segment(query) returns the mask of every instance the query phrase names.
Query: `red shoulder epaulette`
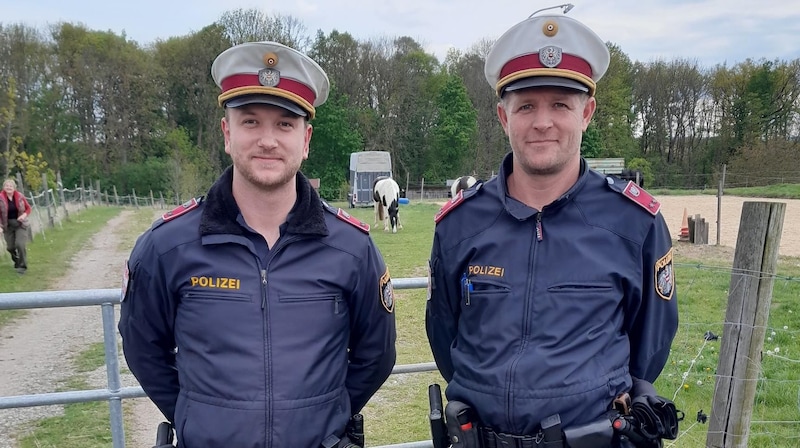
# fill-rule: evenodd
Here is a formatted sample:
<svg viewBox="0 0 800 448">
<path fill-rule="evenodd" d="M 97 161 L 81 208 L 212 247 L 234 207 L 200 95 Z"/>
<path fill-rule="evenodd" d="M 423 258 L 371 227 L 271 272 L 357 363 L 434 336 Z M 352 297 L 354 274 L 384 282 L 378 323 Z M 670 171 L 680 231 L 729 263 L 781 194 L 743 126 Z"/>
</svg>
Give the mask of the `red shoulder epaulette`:
<svg viewBox="0 0 800 448">
<path fill-rule="evenodd" d="M 162 215 L 162 220 L 165 222 L 172 220 L 178 217 L 199 206 L 199 203 L 196 198 L 192 198 L 192 199 L 179 206 L 172 210 L 167 212 Z"/>
<path fill-rule="evenodd" d="M 622 192 L 624 196 L 630 199 L 645 209 L 654 216 L 660 211 L 660 203 L 651 195 L 632 181 L 628 181 L 627 185 Z"/>
<path fill-rule="evenodd" d="M 369 233 L 370 229 L 369 224 L 363 222 L 346 212 L 342 209 L 340 207 L 336 213 L 337 218 L 352 225 L 365 233 Z"/>
<path fill-rule="evenodd" d="M 454 209 L 464 201 L 464 190 L 460 190 L 458 194 L 442 206 L 439 211 L 435 214 L 434 219 L 435 223 L 437 223 L 446 215 L 452 210 Z"/>
</svg>

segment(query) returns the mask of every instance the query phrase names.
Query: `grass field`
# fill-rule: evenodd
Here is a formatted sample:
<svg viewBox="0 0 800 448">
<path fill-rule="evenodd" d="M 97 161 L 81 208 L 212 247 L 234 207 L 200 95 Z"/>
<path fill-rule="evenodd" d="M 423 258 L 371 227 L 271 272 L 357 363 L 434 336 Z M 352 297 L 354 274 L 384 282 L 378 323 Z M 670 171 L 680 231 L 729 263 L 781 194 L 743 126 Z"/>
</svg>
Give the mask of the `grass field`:
<svg viewBox="0 0 800 448">
<path fill-rule="evenodd" d="M 679 439 L 664 446 L 687 447 L 704 447 L 708 425 L 695 422 L 698 411 L 710 414 L 720 340 L 706 340 L 703 335 L 708 331 L 721 336 L 731 276 L 731 261 L 718 256 L 711 245 L 689 258 L 676 256 L 677 269 L 676 276 L 681 323 L 667 366 L 656 384 L 660 394 L 673 400 L 686 415 Z M 762 365 L 763 371 L 759 384 L 749 446 L 758 448 L 800 446 L 800 420 L 800 367 L 800 303 L 796 300 L 800 294 L 800 259 L 781 259 L 773 291 L 772 310 L 768 326 Z M 437 372 L 392 375 L 364 410 L 368 447 L 429 439 L 427 385 L 433 382 L 445 384 Z M 394 278 L 425 276 L 434 226 L 432 217 L 438 209 L 436 204 L 413 203 L 401 206 L 401 217 L 404 227 L 398 234 L 383 232 L 382 225 L 373 225 L 372 235 L 381 250 Z M 398 365 L 432 361 L 424 329 L 425 290 L 396 290 L 396 308 L 398 328 Z M 96 424 L 89 424 L 70 411 L 56 427 L 80 426 L 107 434 L 108 416 L 106 403 L 81 405 L 78 415 L 90 415 Z M 87 436 L 82 441 L 63 440 L 57 430 L 37 433 L 38 443 L 24 446 L 93 447 L 109 446 L 103 439 Z M 372 208 L 347 210 L 357 217 L 373 224 Z M 137 220 L 144 229 L 152 216 L 152 211 L 136 211 Z M 131 234 L 127 239 L 131 246 L 136 235 Z"/>
<path fill-rule="evenodd" d="M 679 447 L 704 447 L 708 425 L 696 422 L 698 411 L 709 414 L 713 400 L 714 380 L 721 340 L 706 341 L 704 337 L 707 330 L 721 337 L 733 261 L 719 258 L 711 245 L 706 254 L 691 259 L 677 258 L 676 278 L 681 322 L 668 363 L 656 386 L 661 395 L 674 400 L 677 406 L 686 414 L 679 439 L 664 445 Z M 781 261 L 773 292 L 772 309 L 764 352 L 769 350 L 774 354 L 765 356 L 753 420 L 749 447 L 783 447 L 798 446 L 800 430 L 800 372 L 796 360 L 800 359 L 800 305 L 796 302 L 800 293 L 800 259 L 788 258 Z M 422 440 L 430 437 L 427 419 L 427 385 L 433 382 L 445 383 L 437 373 L 395 375 L 391 377 L 364 411 L 370 446 Z M 405 228 L 395 235 L 384 232 L 379 224 L 371 233 L 383 252 L 394 277 L 426 276 L 426 265 L 432 239 L 433 225 L 432 216 L 439 207 L 432 204 L 415 204 L 401 208 L 401 218 Z M 425 291 L 419 290 L 397 291 L 398 347 L 398 365 L 432 361 L 424 330 Z M 372 209 L 361 209 L 350 212 L 370 224 L 374 221 Z"/>
</svg>

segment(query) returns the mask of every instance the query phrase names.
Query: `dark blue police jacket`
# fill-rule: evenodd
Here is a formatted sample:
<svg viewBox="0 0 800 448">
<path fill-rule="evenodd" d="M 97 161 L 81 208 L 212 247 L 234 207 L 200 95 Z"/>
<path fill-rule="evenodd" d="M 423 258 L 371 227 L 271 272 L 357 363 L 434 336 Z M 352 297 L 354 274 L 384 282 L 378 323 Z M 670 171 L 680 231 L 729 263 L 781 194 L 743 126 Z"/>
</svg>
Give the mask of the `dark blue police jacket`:
<svg viewBox="0 0 800 448">
<path fill-rule="evenodd" d="M 232 176 L 230 167 L 208 192 L 207 199 L 191 203 L 160 220 L 139 238 L 128 262 L 128 280 L 121 307 L 120 329 L 127 364 L 146 392 L 168 419 L 174 423 L 180 447 L 317 447 L 328 434 L 342 434 L 350 416 L 360 410 L 390 374 L 395 361 L 395 325 L 391 284 L 384 261 L 366 231 L 360 230 L 320 200 L 305 177 L 298 173 L 298 199 L 276 245 L 268 250 L 261 236 L 246 229 L 231 191 Z"/>
<path fill-rule="evenodd" d="M 578 182 L 558 200 L 537 211 L 507 196 L 506 180 L 512 169 L 512 154 L 507 155 L 496 178 L 471 189 L 441 210 L 430 259 L 431 291 L 427 305 L 426 328 L 437 366 L 448 383 L 446 397 L 473 405 L 484 425 L 512 434 L 534 434 L 542 420 L 558 412 L 565 428 L 593 421 L 609 409 L 614 398 L 631 387 L 631 375 L 653 382 L 665 365 L 678 322 L 670 234 L 654 200 L 637 186 L 617 180 L 611 183 L 604 175 L 587 168 L 583 160 Z"/>
</svg>

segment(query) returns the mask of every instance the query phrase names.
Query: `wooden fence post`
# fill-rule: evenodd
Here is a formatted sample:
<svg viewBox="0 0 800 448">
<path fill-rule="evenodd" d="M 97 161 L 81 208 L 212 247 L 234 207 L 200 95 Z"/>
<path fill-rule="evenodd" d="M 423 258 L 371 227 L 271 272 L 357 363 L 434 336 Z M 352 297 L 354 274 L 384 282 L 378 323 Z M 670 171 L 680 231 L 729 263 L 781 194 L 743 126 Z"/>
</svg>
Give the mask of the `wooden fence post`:
<svg viewBox="0 0 800 448">
<path fill-rule="evenodd" d="M 694 244 L 708 244 L 708 224 L 702 216 L 697 214 L 692 217 L 688 217 L 689 231 L 689 241 Z"/>
<path fill-rule="evenodd" d="M 55 225 L 54 217 L 52 211 L 52 205 L 54 208 L 55 204 L 51 204 L 50 197 L 48 193 L 49 187 L 48 189 L 47 177 L 47 173 L 42 173 L 42 189 L 44 197 L 45 209 L 46 207 L 48 218 L 48 227 L 54 227 Z"/>
<path fill-rule="evenodd" d="M 115 201 L 116 206 L 119 206 L 119 198 L 117 190 L 115 185 L 113 185 L 113 190 Z"/>
<path fill-rule="evenodd" d="M 726 174 L 726 164 L 722 164 L 722 173 L 721 178 L 719 184 L 717 196 L 717 210 L 716 245 L 719 246 L 720 245 L 721 223 L 721 214 L 722 198 L 724 191 L 725 180 Z"/>
<path fill-rule="evenodd" d="M 134 204 L 137 209 L 139 208 L 138 199 L 136 195 L 135 189 L 132 189 L 132 195 Z"/>
<path fill-rule="evenodd" d="M 81 206 L 82 204 L 83 208 L 87 208 L 89 206 L 88 205 L 85 193 L 86 192 L 85 187 L 85 183 L 82 175 L 81 177 L 80 198 Z"/>
<path fill-rule="evenodd" d="M 64 191 L 65 189 L 62 183 L 62 180 L 60 175 L 60 171 L 56 173 L 57 186 L 59 191 L 59 195 L 63 209 L 64 209 L 65 219 L 69 220 L 69 212 L 65 198 Z"/>
<path fill-rule="evenodd" d="M 774 202 L 743 202 L 741 217 L 729 290 L 729 295 L 718 364 L 712 409 L 710 417 L 706 446 L 713 448 L 747 448 L 750 424 L 761 367 L 761 358 L 773 287 L 786 204 Z"/>
</svg>

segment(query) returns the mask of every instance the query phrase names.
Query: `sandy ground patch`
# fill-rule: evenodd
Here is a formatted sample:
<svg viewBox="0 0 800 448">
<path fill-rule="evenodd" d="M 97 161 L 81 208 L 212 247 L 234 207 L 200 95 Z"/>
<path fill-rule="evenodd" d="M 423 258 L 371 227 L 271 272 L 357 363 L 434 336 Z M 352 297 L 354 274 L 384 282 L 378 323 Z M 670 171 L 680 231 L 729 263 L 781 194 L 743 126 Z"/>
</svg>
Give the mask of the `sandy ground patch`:
<svg viewBox="0 0 800 448">
<path fill-rule="evenodd" d="M 662 205 L 661 212 L 665 219 L 674 239 L 678 238 L 681 229 L 684 207 L 690 217 L 699 214 L 705 219 L 709 226 L 709 245 L 715 245 L 717 237 L 717 224 L 718 218 L 720 223 L 720 245 L 735 249 L 741 218 L 742 206 L 743 202 L 781 202 L 786 203 L 786 209 L 779 251 L 780 255 L 800 257 L 800 233 L 797 226 L 800 221 L 800 200 L 792 199 L 780 199 L 748 198 L 732 196 L 722 196 L 720 218 L 717 217 L 717 197 L 712 195 L 696 195 L 692 196 L 657 196 Z"/>
</svg>

